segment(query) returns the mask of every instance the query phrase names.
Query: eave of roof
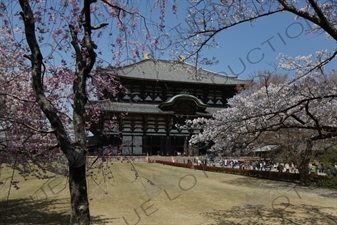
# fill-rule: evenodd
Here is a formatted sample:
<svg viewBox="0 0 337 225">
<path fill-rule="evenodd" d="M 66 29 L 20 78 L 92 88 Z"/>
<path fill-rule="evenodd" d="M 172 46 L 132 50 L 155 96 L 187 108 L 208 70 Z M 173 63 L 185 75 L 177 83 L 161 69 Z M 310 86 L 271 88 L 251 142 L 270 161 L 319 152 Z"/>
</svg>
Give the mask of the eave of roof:
<svg viewBox="0 0 337 225">
<path fill-rule="evenodd" d="M 91 109 L 95 109 L 103 111 L 111 112 L 126 113 L 149 114 L 173 115 L 175 113 L 172 111 L 163 111 L 159 108 L 157 104 L 132 103 L 115 102 L 107 101 L 109 100 L 104 100 L 102 101 L 89 101 L 87 105 L 86 104 L 86 108 Z M 204 112 L 197 112 L 196 116 L 208 116 L 206 117 L 212 116 L 215 112 L 220 110 L 224 108 L 211 107 L 207 107 L 206 111 Z"/>
<path fill-rule="evenodd" d="M 176 95 L 171 98 L 167 101 L 160 104 L 159 105 L 158 107 L 160 108 L 168 106 L 172 106 L 176 101 L 180 99 L 183 100 L 190 100 L 194 102 L 199 108 L 206 109 L 208 105 L 203 103 L 201 100 L 194 96 L 186 93 L 183 93 Z"/>
<path fill-rule="evenodd" d="M 220 85 L 227 86 L 240 85 L 245 84 L 248 80 L 239 79 L 234 76 L 226 76 L 222 74 L 202 69 L 189 64 L 178 61 L 162 60 L 146 59 L 133 64 L 122 67 L 116 68 L 115 71 L 117 71 L 119 77 L 124 78 L 142 80 L 150 80 L 157 81 L 174 82 L 195 83 L 207 85 Z M 113 68 L 102 68 L 98 70 L 109 75 L 109 73 L 113 74 Z"/>
<path fill-rule="evenodd" d="M 105 100 L 103 101 L 91 101 L 87 104 L 87 108 L 90 108 L 105 111 L 111 112 L 128 113 L 134 113 L 155 114 L 171 114 L 174 112 L 172 111 L 163 111 L 157 107 L 159 106 L 155 104 L 134 103 L 115 102 L 107 101 L 109 100 Z"/>
</svg>

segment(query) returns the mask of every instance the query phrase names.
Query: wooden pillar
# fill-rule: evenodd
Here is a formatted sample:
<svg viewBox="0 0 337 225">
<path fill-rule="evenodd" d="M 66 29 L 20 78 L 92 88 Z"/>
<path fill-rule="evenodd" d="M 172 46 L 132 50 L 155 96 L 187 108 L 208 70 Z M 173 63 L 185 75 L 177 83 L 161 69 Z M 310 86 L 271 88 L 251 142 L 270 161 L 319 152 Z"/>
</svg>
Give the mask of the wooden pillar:
<svg viewBox="0 0 337 225">
<path fill-rule="evenodd" d="M 142 128 L 143 132 L 142 139 L 142 154 L 145 154 L 145 156 L 148 152 L 148 146 L 146 133 L 147 127 L 147 116 L 143 115 L 142 120 Z"/>
<path fill-rule="evenodd" d="M 165 156 L 169 155 L 170 145 L 170 137 L 168 136 L 166 136 L 165 147 L 165 153 L 164 151 L 163 156 Z"/>
</svg>

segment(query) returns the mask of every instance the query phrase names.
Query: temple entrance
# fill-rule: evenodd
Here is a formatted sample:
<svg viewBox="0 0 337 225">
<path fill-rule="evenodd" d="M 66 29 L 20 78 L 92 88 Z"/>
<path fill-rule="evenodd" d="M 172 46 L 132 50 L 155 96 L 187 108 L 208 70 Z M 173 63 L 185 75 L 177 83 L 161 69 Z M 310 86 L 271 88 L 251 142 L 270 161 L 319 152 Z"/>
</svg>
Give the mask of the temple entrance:
<svg viewBox="0 0 337 225">
<path fill-rule="evenodd" d="M 157 146 L 153 146 L 152 148 L 151 155 L 161 155 L 160 149 L 161 151 L 160 147 Z"/>
<path fill-rule="evenodd" d="M 184 146 L 186 145 L 186 136 L 168 136 L 170 137 L 164 136 L 147 136 L 144 138 L 145 144 L 143 145 L 148 147 L 144 149 L 143 150 L 143 154 L 155 155 L 168 156 L 174 156 L 178 154 L 179 152 L 182 156 L 184 153 L 187 154 L 189 153 L 185 152 Z"/>
</svg>

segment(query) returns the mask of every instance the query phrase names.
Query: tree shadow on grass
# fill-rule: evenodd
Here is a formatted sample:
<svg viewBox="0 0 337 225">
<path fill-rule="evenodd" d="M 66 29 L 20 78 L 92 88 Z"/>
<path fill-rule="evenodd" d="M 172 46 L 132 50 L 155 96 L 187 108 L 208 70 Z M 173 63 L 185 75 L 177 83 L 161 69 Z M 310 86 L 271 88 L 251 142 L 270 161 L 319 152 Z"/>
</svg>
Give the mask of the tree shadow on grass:
<svg viewBox="0 0 337 225">
<path fill-rule="evenodd" d="M 13 225 L 11 224 L 20 225 L 26 225 L 30 224 L 39 225 L 52 225 L 69 224 L 70 218 L 70 208 L 68 199 L 49 199 L 41 201 L 35 201 L 31 199 L 15 199 L 13 200 L 5 201 L 0 201 L 0 225 Z M 91 220 L 92 224 L 104 224 L 111 223 L 115 218 L 101 218 L 101 216 L 91 216 Z"/>
<path fill-rule="evenodd" d="M 237 186 L 241 186 L 257 188 L 266 187 L 264 188 L 273 187 L 287 187 L 292 186 L 297 184 L 293 182 L 279 181 L 273 180 L 260 178 L 256 177 L 242 176 L 241 177 L 237 177 L 228 181 L 222 181 L 222 183 L 226 183 L 231 184 Z"/>
<path fill-rule="evenodd" d="M 337 225 L 337 216 L 336 212 L 337 208 L 306 205 L 300 205 L 296 206 L 286 203 L 283 203 L 269 207 L 261 205 L 253 205 L 235 206 L 228 210 L 215 210 L 211 212 L 202 213 L 202 215 L 216 222 L 207 225 L 263 225 L 268 224 L 279 225 L 283 224 L 294 225 Z"/>
</svg>

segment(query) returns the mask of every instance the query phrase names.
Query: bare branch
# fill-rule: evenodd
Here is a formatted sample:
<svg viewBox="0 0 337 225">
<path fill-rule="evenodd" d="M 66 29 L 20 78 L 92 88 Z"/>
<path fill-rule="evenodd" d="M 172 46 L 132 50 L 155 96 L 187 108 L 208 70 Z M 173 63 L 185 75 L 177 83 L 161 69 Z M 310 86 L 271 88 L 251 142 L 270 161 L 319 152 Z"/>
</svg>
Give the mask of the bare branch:
<svg viewBox="0 0 337 225">
<path fill-rule="evenodd" d="M 30 103 L 36 103 L 36 101 L 25 99 L 22 98 L 16 95 L 11 94 L 7 93 L 0 93 L 0 95 L 9 96 L 20 101 Z"/>
<path fill-rule="evenodd" d="M 196 32 L 186 38 L 189 39 L 201 34 L 206 34 L 210 33 L 206 39 L 201 43 L 200 43 L 198 48 L 187 57 L 187 59 L 192 57 L 194 55 L 201 51 L 204 46 L 213 38 L 219 33 L 222 31 L 240 24 L 244 23 L 249 22 L 255 19 L 264 17 L 272 15 L 276 13 L 284 11 L 284 9 L 279 9 L 274 11 L 261 14 L 255 17 L 245 19 L 235 23 L 228 25 L 225 26 L 215 30 L 215 29 L 200 31 Z"/>
<path fill-rule="evenodd" d="M 46 134 L 51 133 L 55 133 L 55 131 L 56 130 L 52 129 L 47 130 L 39 129 L 28 124 L 20 121 L 18 120 L 14 120 L 10 118 L 3 117 L 2 119 L 5 119 L 6 121 L 10 121 L 10 122 L 22 125 L 27 128 L 37 133 Z"/>
<path fill-rule="evenodd" d="M 309 107 L 309 101 L 308 101 L 305 106 L 305 110 L 307 115 L 313 120 L 317 128 L 318 134 L 318 136 L 322 136 L 321 128 L 318 120 L 311 112 L 310 114 Z"/>
<path fill-rule="evenodd" d="M 289 4 L 286 0 L 278 0 L 280 4 L 284 7 L 284 10 L 291 12 L 318 25 L 322 28 L 330 35 L 336 40 L 337 40 L 337 31 L 333 25 L 329 22 L 317 4 L 316 1 L 312 0 L 308 0 L 310 4 L 313 8 L 318 16 L 317 18 L 315 15 L 310 15 L 309 13 L 302 11 Z"/>
</svg>

